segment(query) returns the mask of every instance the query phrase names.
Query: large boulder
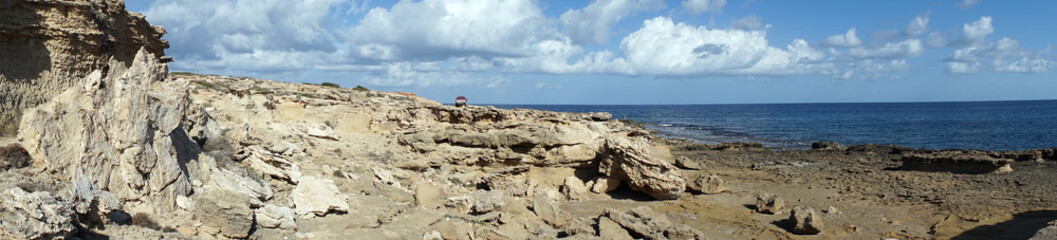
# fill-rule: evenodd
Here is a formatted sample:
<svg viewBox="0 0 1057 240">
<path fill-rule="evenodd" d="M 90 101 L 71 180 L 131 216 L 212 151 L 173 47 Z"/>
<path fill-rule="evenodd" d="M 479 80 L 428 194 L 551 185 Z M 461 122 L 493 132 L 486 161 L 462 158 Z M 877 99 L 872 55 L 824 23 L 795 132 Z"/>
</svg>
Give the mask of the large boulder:
<svg viewBox="0 0 1057 240">
<path fill-rule="evenodd" d="M 43 104 L 70 87 L 83 85 L 85 77 L 94 70 L 106 69 L 117 61 L 122 66 L 132 62 L 141 47 L 156 58 L 161 58 L 169 44 L 160 38 L 166 33 L 163 28 L 150 25 L 142 15 L 127 11 L 122 1 L 104 0 L 71 0 L 33 1 L 17 0 L 13 1 L 0 1 L 0 69 L 0 137 L 13 136 L 18 128 L 22 113 L 30 108 Z M 111 68 L 105 75 L 120 74 L 119 69 Z"/>
<path fill-rule="evenodd" d="M 97 188 L 110 191 L 117 200 L 146 202 L 163 212 L 174 210 L 176 196 L 186 196 L 191 189 L 184 166 L 201 152 L 198 145 L 193 143 L 182 125 L 190 102 L 187 90 L 181 90 L 172 83 L 163 82 L 167 74 L 167 65 L 159 61 L 155 55 L 145 48 L 140 50 L 129 66 L 117 61 L 112 61 L 107 72 L 95 71 L 88 76 L 81 87 L 70 88 L 47 103 L 24 113 L 18 137 L 25 149 L 32 158 L 34 166 L 62 181 L 69 182 L 75 177 L 88 177 Z"/>
<path fill-rule="evenodd" d="M 641 138 L 632 138 L 621 136 L 612 136 L 606 139 L 605 148 L 608 154 L 602 161 L 599 168 L 600 174 L 620 179 L 628 184 L 632 189 L 646 194 L 654 198 L 662 200 L 676 199 L 680 197 L 685 190 L 687 180 L 685 173 L 674 166 L 664 161 L 652 158 L 650 154 L 650 148 L 648 140 Z"/>
<path fill-rule="evenodd" d="M 73 221 L 74 213 L 69 205 L 50 193 L 42 191 L 30 193 L 18 187 L 14 187 L 0 192 L 0 239 L 60 239 L 68 237 L 75 232 Z"/>
</svg>

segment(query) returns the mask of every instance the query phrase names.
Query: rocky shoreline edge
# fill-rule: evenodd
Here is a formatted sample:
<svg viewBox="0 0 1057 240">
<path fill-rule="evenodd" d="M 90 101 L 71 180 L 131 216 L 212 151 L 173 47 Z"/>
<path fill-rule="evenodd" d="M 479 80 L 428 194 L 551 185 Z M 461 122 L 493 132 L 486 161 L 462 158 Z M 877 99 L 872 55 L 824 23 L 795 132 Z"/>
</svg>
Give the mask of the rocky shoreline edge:
<svg viewBox="0 0 1057 240">
<path fill-rule="evenodd" d="M 458 239 L 715 239 L 954 238 L 1053 238 L 1057 204 L 1051 193 L 1057 186 L 1052 152 L 994 153 L 971 151 L 930 151 L 871 145 L 844 147 L 820 143 L 819 149 L 773 152 L 754 144 L 735 143 L 706 145 L 652 137 L 649 132 L 613 119 L 607 113 L 564 113 L 522 109 L 504 110 L 483 106 L 453 107 L 408 94 L 221 76 L 169 73 L 163 51 L 169 45 L 160 38 L 164 30 L 125 10 L 121 0 L 59 0 L 0 2 L 0 49 L 13 54 L 0 58 L 1 134 L 17 133 L 16 143 L 0 146 L 0 239 Z"/>
</svg>

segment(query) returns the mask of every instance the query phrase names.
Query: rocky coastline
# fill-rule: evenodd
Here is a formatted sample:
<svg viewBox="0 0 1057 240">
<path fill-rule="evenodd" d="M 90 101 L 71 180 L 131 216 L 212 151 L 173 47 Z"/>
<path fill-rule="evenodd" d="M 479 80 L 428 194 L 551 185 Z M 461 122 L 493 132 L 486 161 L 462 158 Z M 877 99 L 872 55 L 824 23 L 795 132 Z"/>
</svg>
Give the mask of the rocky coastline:
<svg viewBox="0 0 1057 240">
<path fill-rule="evenodd" d="M 928 150 L 876 145 L 842 146 L 833 142 L 818 142 L 809 150 L 772 151 L 756 143 L 703 144 L 656 137 L 632 122 L 615 120 L 607 113 L 567 113 L 520 109 L 505 110 L 486 106 L 452 107 L 411 94 L 233 77 L 169 72 L 162 29 L 125 10 L 122 0 L 28 1 L 0 2 L 0 51 L 20 49 L 20 54 L 0 56 L 0 100 L 4 102 L 0 142 L 0 239 L 607 239 L 1053 239 L 1057 230 L 1057 173 L 1057 148 L 1019 151 Z M 27 54 L 39 60 L 14 64 Z M 92 25 L 56 24 L 65 20 Z"/>
</svg>

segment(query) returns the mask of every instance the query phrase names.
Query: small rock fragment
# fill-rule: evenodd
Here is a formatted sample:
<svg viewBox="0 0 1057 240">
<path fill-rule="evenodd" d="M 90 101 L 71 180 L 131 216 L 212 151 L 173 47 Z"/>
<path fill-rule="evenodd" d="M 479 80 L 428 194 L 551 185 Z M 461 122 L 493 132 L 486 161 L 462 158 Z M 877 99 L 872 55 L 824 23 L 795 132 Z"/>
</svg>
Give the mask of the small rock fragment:
<svg viewBox="0 0 1057 240">
<path fill-rule="evenodd" d="M 588 191 L 583 181 L 578 178 L 574 176 L 570 176 L 564 179 L 564 183 L 561 189 L 561 192 L 566 195 L 569 200 L 576 201 L 586 200 Z"/>
<path fill-rule="evenodd" d="M 780 213 L 784 206 L 784 200 L 777 196 L 773 194 L 768 193 L 764 193 L 757 196 L 756 201 L 756 211 L 762 213 L 775 214 Z"/>
<path fill-rule="evenodd" d="M 688 187 L 691 191 L 704 194 L 717 194 L 728 190 L 728 189 L 724 181 L 717 176 L 713 174 L 706 176 L 704 175 L 700 176 L 693 181 L 688 184 Z"/>
<path fill-rule="evenodd" d="M 505 205 L 505 203 L 502 199 L 503 194 L 498 191 L 476 191 L 472 195 L 474 201 L 472 209 L 473 213 L 478 214 L 482 214 L 502 209 Z"/>
<path fill-rule="evenodd" d="M 797 206 L 791 210 L 790 220 L 794 226 L 793 227 L 792 232 L 798 234 L 817 234 L 821 232 L 824 223 L 823 222 L 820 215 L 817 214 L 813 208 L 806 206 Z"/>
<path fill-rule="evenodd" d="M 294 219 L 294 210 L 288 207 L 271 204 L 268 204 L 263 207 L 255 210 L 256 221 L 259 227 L 269 228 L 296 229 L 296 223 Z"/>
<path fill-rule="evenodd" d="M 564 229 L 564 231 L 567 235 L 572 236 L 580 235 L 587 236 L 596 236 L 596 231 L 594 226 L 595 222 L 590 218 L 582 217 L 572 219 L 569 223 Z"/>
<path fill-rule="evenodd" d="M 615 190 L 621 185 L 621 180 L 617 178 L 613 178 L 604 176 L 600 176 L 589 183 L 591 192 L 598 193 L 600 194 L 610 192 Z"/>
<path fill-rule="evenodd" d="M 600 217 L 599 220 L 599 237 L 604 239 L 619 240 L 633 240 L 628 231 L 626 230 L 617 223 L 607 217 Z"/>
<path fill-rule="evenodd" d="M 246 200 L 249 197 L 242 193 L 224 190 L 214 190 L 198 194 L 194 218 L 210 228 L 215 229 L 225 236 L 231 238 L 247 238 L 253 223 L 253 213 L 249 205 Z"/>
<path fill-rule="evenodd" d="M 706 240 L 707 238 L 703 233 L 686 225 L 682 224 L 678 224 L 672 226 L 665 231 L 665 236 L 669 239 L 699 240 Z"/>
<path fill-rule="evenodd" d="M 304 219 L 310 218 L 316 216 L 324 216 L 330 211 L 344 212 L 348 211 L 349 206 L 346 200 L 346 196 L 340 192 L 332 180 L 308 176 L 303 176 L 300 180 L 297 186 L 291 193 L 295 207 L 295 211 L 297 215 Z"/>
<path fill-rule="evenodd" d="M 555 227 L 559 227 L 563 226 L 567 223 L 565 217 L 561 211 L 555 203 L 551 201 L 544 195 L 539 195 L 535 197 L 532 203 L 535 214 L 542 220 L 551 226 Z"/>
</svg>

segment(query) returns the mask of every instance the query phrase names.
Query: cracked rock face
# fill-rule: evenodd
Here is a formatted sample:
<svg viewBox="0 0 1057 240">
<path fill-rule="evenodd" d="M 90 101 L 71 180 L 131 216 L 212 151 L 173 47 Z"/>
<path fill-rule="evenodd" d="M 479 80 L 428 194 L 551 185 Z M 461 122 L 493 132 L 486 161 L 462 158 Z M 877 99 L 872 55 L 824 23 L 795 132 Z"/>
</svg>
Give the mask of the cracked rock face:
<svg viewBox="0 0 1057 240">
<path fill-rule="evenodd" d="M 113 0 L 73 0 L 39 1 L 13 0 L 0 2 L 0 54 L 0 99 L 0 137 L 13 136 L 18 128 L 20 117 L 23 111 L 44 103 L 69 87 L 82 85 L 86 75 L 95 70 L 101 70 L 105 73 L 114 62 L 129 63 L 135 58 L 139 49 L 143 48 L 157 58 L 162 57 L 169 44 L 160 37 L 166 32 L 163 28 L 150 25 L 141 15 L 126 11 L 122 2 Z M 110 68 L 108 72 L 116 72 L 120 69 Z"/>
<path fill-rule="evenodd" d="M 186 196 L 191 190 L 184 166 L 201 152 L 197 144 L 193 143 L 182 125 L 190 102 L 187 91 L 177 91 L 163 82 L 167 74 L 167 66 L 145 49 L 141 49 L 129 67 L 123 71 L 124 65 L 115 60 L 108 75 L 96 70 L 86 78 L 83 87 L 70 88 L 47 103 L 25 112 L 18 136 L 24 147 L 33 160 L 32 166 L 38 168 L 64 182 L 70 182 L 77 177 L 86 177 L 98 189 L 109 191 L 120 201 L 150 202 L 161 211 L 173 211 L 177 196 Z"/>
<path fill-rule="evenodd" d="M 0 238 L 7 239 L 62 239 L 72 234 L 74 230 L 72 215 L 73 215 L 72 207 L 52 194 L 44 191 L 29 193 L 18 187 L 14 187 L 0 192 Z"/>
</svg>

